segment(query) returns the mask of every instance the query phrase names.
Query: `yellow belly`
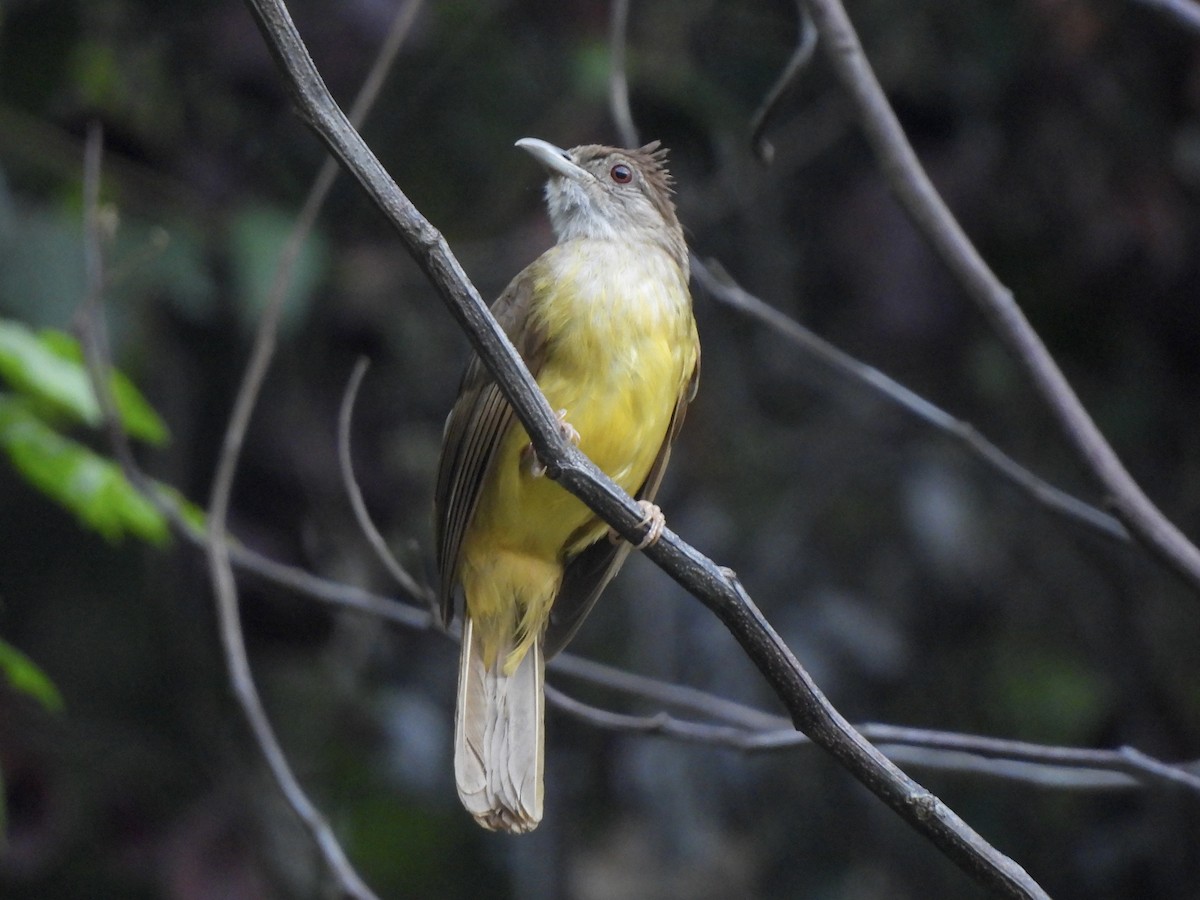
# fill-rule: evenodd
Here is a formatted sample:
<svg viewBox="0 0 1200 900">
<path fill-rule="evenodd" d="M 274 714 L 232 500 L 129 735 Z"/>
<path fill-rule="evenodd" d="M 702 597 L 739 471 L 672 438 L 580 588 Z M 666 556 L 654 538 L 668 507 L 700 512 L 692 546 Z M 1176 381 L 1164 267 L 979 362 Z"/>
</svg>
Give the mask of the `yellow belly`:
<svg viewBox="0 0 1200 900">
<path fill-rule="evenodd" d="M 682 274 L 667 257 L 630 251 L 611 256 L 606 245 L 594 249 L 565 243 L 539 258 L 532 313 L 533 324 L 552 336 L 537 381 L 553 409 L 566 411 L 566 421 L 579 433 L 581 450 L 628 493 L 642 486 L 666 436 L 672 413 L 696 363 L 697 344 L 689 297 Z M 560 585 L 565 561 L 603 536 L 608 528 L 584 504 L 546 477 L 535 477 L 530 470 L 527 433 L 518 423 L 510 428 L 482 485 L 475 513 L 463 540 L 460 575 L 469 612 L 482 639 L 485 663 L 490 667 L 500 653 L 505 654 L 504 669 L 513 670 L 532 642 L 541 634 Z"/>
</svg>

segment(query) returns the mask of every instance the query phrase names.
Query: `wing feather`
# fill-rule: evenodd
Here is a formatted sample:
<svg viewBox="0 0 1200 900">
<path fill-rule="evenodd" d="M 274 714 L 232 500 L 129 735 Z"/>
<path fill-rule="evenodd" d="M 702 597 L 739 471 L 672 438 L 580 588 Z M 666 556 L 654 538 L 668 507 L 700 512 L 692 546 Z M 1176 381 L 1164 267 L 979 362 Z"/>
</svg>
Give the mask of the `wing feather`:
<svg viewBox="0 0 1200 900">
<path fill-rule="evenodd" d="M 443 620 L 449 623 L 454 611 L 454 589 L 463 539 L 476 507 L 481 487 L 504 435 L 514 419 L 512 410 L 480 359 L 473 354 L 465 372 L 457 400 L 446 421 L 434 499 L 435 543 L 440 586 L 439 593 Z M 492 306 L 493 314 L 536 378 L 542 361 L 544 341 L 526 325 L 534 280 L 533 265 L 519 273 Z"/>
</svg>

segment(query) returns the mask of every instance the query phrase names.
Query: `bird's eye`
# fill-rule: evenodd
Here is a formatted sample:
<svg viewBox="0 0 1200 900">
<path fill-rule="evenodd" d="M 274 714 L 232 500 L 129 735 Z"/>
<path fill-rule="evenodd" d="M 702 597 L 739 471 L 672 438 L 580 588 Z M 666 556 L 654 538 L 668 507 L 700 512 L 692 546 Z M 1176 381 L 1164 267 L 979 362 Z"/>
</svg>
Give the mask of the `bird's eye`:
<svg viewBox="0 0 1200 900">
<path fill-rule="evenodd" d="M 627 184 L 631 182 L 633 178 L 633 173 L 630 167 L 624 164 L 615 164 L 610 171 L 610 176 L 615 183 L 622 184 Z"/>
</svg>

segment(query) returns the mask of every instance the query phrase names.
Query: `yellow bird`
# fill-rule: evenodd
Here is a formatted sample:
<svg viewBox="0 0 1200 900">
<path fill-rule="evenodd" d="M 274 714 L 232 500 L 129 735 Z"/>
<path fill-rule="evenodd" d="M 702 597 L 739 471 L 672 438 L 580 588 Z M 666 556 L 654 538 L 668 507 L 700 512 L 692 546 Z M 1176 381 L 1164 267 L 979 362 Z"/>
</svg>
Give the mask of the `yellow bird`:
<svg viewBox="0 0 1200 900">
<path fill-rule="evenodd" d="M 562 421 L 563 430 L 601 470 L 642 503 L 649 525 L 647 545 L 661 534 L 663 517 L 652 502 L 698 379 L 700 352 L 689 290 L 688 252 L 671 197 L 671 180 L 658 142 L 633 150 L 591 145 L 565 150 L 528 137 L 517 142 L 549 171 L 546 200 L 557 243 L 515 277 L 491 308 Z M 455 736 L 455 776 L 465 808 L 486 828 L 521 834 L 534 829 L 543 815 L 543 663 L 567 643 L 630 551 L 629 544 L 603 539 L 610 529 L 580 501 L 545 476 L 528 437 L 477 356 L 468 365 L 457 400 L 446 423 L 435 497 L 435 533 L 443 617 L 451 619 L 457 587 L 465 597 Z"/>
</svg>

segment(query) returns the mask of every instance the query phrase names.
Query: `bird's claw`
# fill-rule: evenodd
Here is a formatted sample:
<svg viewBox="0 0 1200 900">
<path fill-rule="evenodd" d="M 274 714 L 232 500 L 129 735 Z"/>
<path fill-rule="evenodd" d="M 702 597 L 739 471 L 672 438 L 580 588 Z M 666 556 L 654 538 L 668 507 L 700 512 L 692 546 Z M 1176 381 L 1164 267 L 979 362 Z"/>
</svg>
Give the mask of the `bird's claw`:
<svg viewBox="0 0 1200 900">
<path fill-rule="evenodd" d="M 567 421 L 567 409 L 559 409 L 557 412 L 560 430 L 564 438 L 576 447 L 580 446 L 581 436 L 577 430 Z"/>
<path fill-rule="evenodd" d="M 545 475 L 547 468 L 537 456 L 532 443 L 525 445 L 522 451 L 522 462 L 527 468 L 532 477 L 539 478 Z M 575 446 L 579 446 L 581 439 L 579 432 L 567 421 L 567 409 L 558 409 L 557 414 L 560 432 L 564 438 Z"/>
<path fill-rule="evenodd" d="M 640 542 L 634 546 L 636 550 L 644 550 L 657 542 L 665 529 L 665 516 L 657 505 L 647 500 L 638 500 L 638 504 L 642 509 L 644 514 L 639 523 L 639 527 L 647 526 L 647 530 Z M 623 539 L 615 530 L 609 529 L 608 536 L 611 543 L 618 543 Z"/>
</svg>

